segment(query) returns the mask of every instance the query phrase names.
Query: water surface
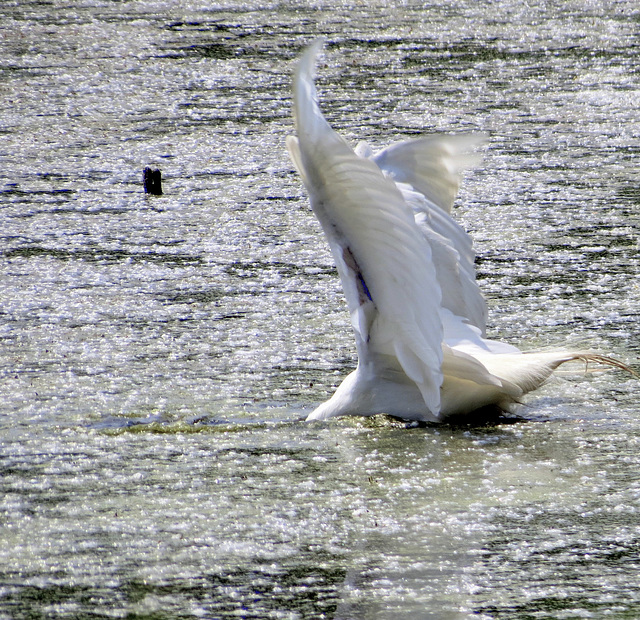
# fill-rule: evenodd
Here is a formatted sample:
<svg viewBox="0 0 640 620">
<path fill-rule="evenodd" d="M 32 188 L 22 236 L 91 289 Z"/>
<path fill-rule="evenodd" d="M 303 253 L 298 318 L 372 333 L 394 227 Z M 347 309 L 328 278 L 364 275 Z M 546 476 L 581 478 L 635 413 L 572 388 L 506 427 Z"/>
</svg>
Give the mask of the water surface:
<svg viewBox="0 0 640 620">
<path fill-rule="evenodd" d="M 304 424 L 300 418 L 328 396 L 355 364 L 355 350 L 337 272 L 283 144 L 291 129 L 290 86 L 294 63 L 306 45 L 321 34 L 328 42 L 317 80 L 323 108 L 332 124 L 353 143 L 364 138 L 376 147 L 434 131 L 485 131 L 490 136 L 482 165 L 466 175 L 456 213 L 477 242 L 479 279 L 490 306 L 490 334 L 527 349 L 561 346 L 589 347 L 635 364 L 638 356 L 639 58 L 640 14 L 634 2 L 550 2 L 539 8 L 511 2 L 361 3 L 183 3 L 153 1 L 4 2 L 0 11 L 0 220 L 0 409 L 0 617 L 263 618 L 633 618 L 640 615 L 640 507 L 638 383 L 618 372 L 563 375 L 526 400 L 520 423 L 478 428 L 435 426 L 414 429 L 384 418 Z M 144 196 L 141 179 L 145 165 L 162 169 L 165 195 Z"/>
</svg>

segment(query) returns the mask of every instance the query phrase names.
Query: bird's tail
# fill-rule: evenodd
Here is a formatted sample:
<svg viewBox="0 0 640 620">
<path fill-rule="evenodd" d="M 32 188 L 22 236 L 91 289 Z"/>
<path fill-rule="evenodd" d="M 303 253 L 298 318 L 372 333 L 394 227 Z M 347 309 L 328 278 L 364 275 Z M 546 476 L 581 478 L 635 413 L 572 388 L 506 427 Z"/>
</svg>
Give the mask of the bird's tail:
<svg viewBox="0 0 640 620">
<path fill-rule="evenodd" d="M 511 411 L 514 405 L 519 404 L 524 395 L 538 388 L 545 383 L 556 369 L 563 364 L 574 361 L 583 361 L 588 372 L 590 363 L 617 368 L 638 377 L 637 373 L 625 363 L 611 357 L 584 351 L 555 351 L 526 353 L 480 354 L 468 355 L 462 352 L 449 349 L 446 353 L 443 366 L 444 376 L 441 416 L 445 418 L 452 414 L 457 415 L 465 415 L 486 406 L 495 406 L 504 411 Z"/>
<path fill-rule="evenodd" d="M 586 351 L 559 351 L 555 351 L 514 354 L 492 355 L 480 360 L 490 373 L 504 381 L 516 386 L 521 390 L 523 395 L 536 389 L 544 383 L 559 366 L 568 362 L 581 361 L 585 363 L 585 369 L 588 373 L 590 363 L 617 368 L 638 377 L 637 373 L 625 363 L 614 358 Z"/>
</svg>

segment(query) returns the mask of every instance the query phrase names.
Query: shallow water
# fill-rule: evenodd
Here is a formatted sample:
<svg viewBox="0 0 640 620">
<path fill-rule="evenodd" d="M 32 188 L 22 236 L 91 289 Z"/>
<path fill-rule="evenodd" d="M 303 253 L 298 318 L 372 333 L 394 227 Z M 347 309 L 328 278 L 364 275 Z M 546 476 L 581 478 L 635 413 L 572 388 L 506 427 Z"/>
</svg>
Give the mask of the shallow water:
<svg viewBox="0 0 640 620">
<path fill-rule="evenodd" d="M 88 617 L 177 618 L 632 618 L 640 616 L 640 430 L 637 381 L 617 372 L 562 375 L 527 400 L 520 412 L 526 421 L 483 428 L 449 427 L 410 428 L 383 418 L 304 424 L 299 419 L 329 395 L 355 362 L 354 345 L 336 271 L 283 144 L 292 127 L 289 90 L 294 63 L 307 43 L 322 34 L 329 40 L 317 79 L 323 108 L 333 125 L 353 143 L 364 138 L 376 147 L 429 131 L 485 131 L 490 135 L 483 164 L 466 176 L 456 212 L 477 243 L 479 277 L 490 306 L 490 334 L 528 349 L 580 344 L 636 364 L 638 359 L 639 49 L 640 14 L 634 2 L 553 2 L 539 8 L 520 3 L 442 2 L 431 5 L 324 2 L 314 4 L 162 2 L 20 2 L 0 7 L 0 221 L 0 374 L 0 618 Z M 162 169 L 165 195 L 144 196 L 141 181 L 145 165 Z"/>
</svg>

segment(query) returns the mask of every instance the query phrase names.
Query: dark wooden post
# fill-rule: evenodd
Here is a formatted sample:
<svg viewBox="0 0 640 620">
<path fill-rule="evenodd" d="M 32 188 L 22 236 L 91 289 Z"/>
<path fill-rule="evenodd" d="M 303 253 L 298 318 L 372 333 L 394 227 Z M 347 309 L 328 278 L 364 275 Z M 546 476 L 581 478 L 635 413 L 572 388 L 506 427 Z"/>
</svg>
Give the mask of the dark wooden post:
<svg viewBox="0 0 640 620">
<path fill-rule="evenodd" d="M 143 171 L 143 181 L 145 193 L 156 195 L 162 195 L 162 190 L 161 171 L 158 169 L 153 170 L 147 166 Z"/>
</svg>

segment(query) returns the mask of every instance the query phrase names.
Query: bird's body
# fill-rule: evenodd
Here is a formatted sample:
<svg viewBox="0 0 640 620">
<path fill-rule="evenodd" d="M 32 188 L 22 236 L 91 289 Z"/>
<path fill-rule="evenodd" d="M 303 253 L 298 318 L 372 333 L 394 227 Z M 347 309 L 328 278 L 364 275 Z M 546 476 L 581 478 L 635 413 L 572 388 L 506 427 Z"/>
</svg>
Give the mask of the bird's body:
<svg viewBox="0 0 640 620">
<path fill-rule="evenodd" d="M 307 419 L 322 419 L 342 415 L 369 415 L 384 413 L 410 420 L 441 421 L 450 416 L 462 416 L 492 405 L 506 411 L 526 393 L 539 387 L 561 363 L 576 359 L 611 360 L 583 352 L 563 351 L 524 354 L 511 345 L 485 339 L 487 306 L 475 279 L 474 254 L 471 238 L 450 215 L 463 167 L 469 163 L 469 151 L 483 139 L 476 135 L 449 136 L 441 135 L 397 143 L 374 155 L 365 145 L 353 150 L 327 123 L 318 107 L 313 77 L 318 42 L 308 49 L 299 64 L 294 83 L 294 109 L 298 136 L 287 138 L 288 149 L 310 195 L 311 205 L 327 237 L 341 279 L 356 338 L 359 365 L 340 385 L 332 397 L 314 410 Z"/>
</svg>

